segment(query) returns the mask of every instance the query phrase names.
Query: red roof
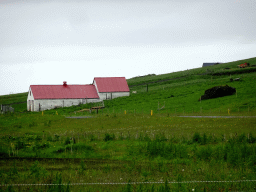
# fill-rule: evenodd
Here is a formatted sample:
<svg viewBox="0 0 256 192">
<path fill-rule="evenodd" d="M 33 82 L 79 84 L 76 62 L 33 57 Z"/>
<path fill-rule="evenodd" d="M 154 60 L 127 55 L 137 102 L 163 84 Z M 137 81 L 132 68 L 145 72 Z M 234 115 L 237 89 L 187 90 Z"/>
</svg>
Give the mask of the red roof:
<svg viewBox="0 0 256 192">
<path fill-rule="evenodd" d="M 94 80 L 96 83 L 96 87 L 97 85 L 98 92 L 128 92 L 130 91 L 126 80 L 125 77 L 106 77 L 100 78 L 102 77 L 98 77 L 94 78 Z"/>
<path fill-rule="evenodd" d="M 61 85 L 32 85 L 30 86 L 34 97 L 34 99 L 79 99 L 86 98 L 90 99 L 91 98 L 99 98 L 96 89 L 94 85 L 65 85 L 67 86 Z"/>
</svg>

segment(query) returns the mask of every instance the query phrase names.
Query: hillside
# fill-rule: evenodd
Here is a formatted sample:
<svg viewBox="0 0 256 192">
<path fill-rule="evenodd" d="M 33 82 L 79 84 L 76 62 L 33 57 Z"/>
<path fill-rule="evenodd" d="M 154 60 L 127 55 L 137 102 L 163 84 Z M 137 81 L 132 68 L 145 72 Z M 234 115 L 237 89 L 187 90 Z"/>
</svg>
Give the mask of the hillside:
<svg viewBox="0 0 256 192">
<path fill-rule="evenodd" d="M 233 112 L 250 111 L 255 111 L 255 96 L 256 88 L 255 83 L 256 71 L 256 67 L 250 67 L 242 69 L 238 68 L 237 65 L 247 62 L 251 65 L 256 65 L 256 58 L 247 59 L 205 67 L 159 75 L 151 75 L 140 77 L 135 77 L 127 80 L 131 93 L 131 97 L 118 98 L 113 100 L 105 101 L 106 110 L 111 111 L 122 112 L 125 110 L 134 112 L 147 113 L 151 110 L 167 113 L 214 112 L 216 113 L 225 112 L 229 109 Z M 202 101 L 201 104 L 198 100 L 205 90 L 217 85 L 226 85 L 226 84 L 237 89 L 237 95 L 228 96 L 224 97 Z M 27 93 L 22 93 L 10 95 L 0 96 L 0 103 L 6 104 L 22 102 L 26 102 L 27 97 Z M 16 111 L 26 111 L 26 103 L 13 105 Z M 89 106 L 79 106 L 77 107 L 72 107 L 72 110 L 77 110 Z M 230 77 L 235 78 L 242 78 L 238 81 L 230 82 Z M 160 111 L 157 108 L 161 108 L 165 107 Z M 136 91 L 136 95 L 132 93 L 134 91 Z M 63 111 L 71 111 L 66 109 Z"/>
<path fill-rule="evenodd" d="M 128 79 L 131 91 L 131 96 L 118 98 L 104 101 L 105 108 L 91 114 L 87 111 L 77 112 L 81 109 L 102 104 L 98 103 L 61 108 L 40 112 L 28 112 L 18 113 L 26 110 L 26 103 L 12 105 L 17 113 L 5 114 L 0 114 L 0 168 L 1 186 L 4 191 L 65 191 L 95 191 L 251 191 L 255 189 L 256 173 L 256 157 L 255 96 L 256 90 L 255 81 L 256 73 L 254 68 L 239 69 L 236 65 L 246 61 L 238 61 L 220 65 L 161 75 L 153 75 Z M 236 88 L 237 94 L 220 98 L 198 101 L 205 90 L 214 86 L 227 84 Z M 0 101 L 6 104 L 22 102 L 26 101 L 27 93 L 9 95 L 0 97 Z M 250 117 L 187 118 L 179 116 L 184 115 L 215 115 L 254 116 Z M 256 63 L 256 58 L 245 60 L 252 65 Z M 230 77 L 235 78 L 240 77 L 240 81 L 230 82 Z M 52 188 L 56 185 L 60 188 Z"/>
<path fill-rule="evenodd" d="M 105 105 L 110 108 L 113 108 L 117 110 L 126 109 L 132 111 L 137 110 L 137 112 L 148 112 L 152 110 L 159 112 L 178 113 L 207 112 L 214 112 L 217 114 L 222 112 L 227 114 L 227 110 L 229 109 L 233 112 L 250 111 L 254 111 L 255 109 L 256 75 L 256 68 L 252 67 L 241 69 L 236 66 L 248 61 L 251 65 L 256 65 L 256 58 L 242 60 L 206 67 L 177 72 L 168 74 L 132 78 L 127 80 L 130 87 L 131 95 L 129 98 L 118 98 L 112 101 L 106 101 Z M 226 84 L 237 89 L 237 95 L 228 96 L 220 98 L 205 100 L 200 103 L 198 100 L 204 93 L 204 91 L 212 87 Z M 241 78 L 241 80 L 230 82 L 230 77 L 235 78 Z M 157 111 L 158 107 L 158 101 L 159 103 L 159 108 L 166 106 L 161 111 Z M 135 94 L 131 93 L 134 91 L 138 92 Z M 147 83 L 148 85 L 148 93 L 147 90 Z"/>
</svg>

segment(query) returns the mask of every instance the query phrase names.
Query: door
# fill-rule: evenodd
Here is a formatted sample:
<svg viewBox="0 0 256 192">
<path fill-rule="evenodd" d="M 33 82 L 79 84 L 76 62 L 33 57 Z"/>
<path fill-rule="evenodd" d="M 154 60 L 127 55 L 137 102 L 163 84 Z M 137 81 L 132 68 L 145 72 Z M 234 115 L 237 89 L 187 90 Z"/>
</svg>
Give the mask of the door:
<svg viewBox="0 0 256 192">
<path fill-rule="evenodd" d="M 34 100 L 32 100 L 32 111 L 34 111 Z"/>
<path fill-rule="evenodd" d="M 29 111 L 31 111 L 31 100 L 29 100 Z"/>
</svg>

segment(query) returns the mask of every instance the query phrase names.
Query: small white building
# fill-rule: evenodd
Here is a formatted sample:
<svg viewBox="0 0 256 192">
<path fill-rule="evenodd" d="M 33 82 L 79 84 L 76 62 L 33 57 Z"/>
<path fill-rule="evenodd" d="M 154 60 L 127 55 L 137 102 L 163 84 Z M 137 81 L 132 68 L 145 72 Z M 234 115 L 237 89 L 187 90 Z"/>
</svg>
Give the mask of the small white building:
<svg viewBox="0 0 256 192">
<path fill-rule="evenodd" d="M 95 85 L 95 87 L 99 96 L 100 100 L 113 99 L 118 97 L 129 96 L 130 96 L 130 91 L 126 80 L 125 77 L 96 77 L 95 79 L 94 77 L 93 85 Z"/>
<path fill-rule="evenodd" d="M 63 85 L 31 85 L 29 88 L 28 96 L 27 101 L 27 110 L 30 111 L 40 111 L 57 108 L 60 107 L 68 107 L 74 105 L 84 104 L 94 102 L 99 102 L 100 100 L 98 94 L 94 85 L 69 85 L 65 82 L 63 82 Z"/>
</svg>

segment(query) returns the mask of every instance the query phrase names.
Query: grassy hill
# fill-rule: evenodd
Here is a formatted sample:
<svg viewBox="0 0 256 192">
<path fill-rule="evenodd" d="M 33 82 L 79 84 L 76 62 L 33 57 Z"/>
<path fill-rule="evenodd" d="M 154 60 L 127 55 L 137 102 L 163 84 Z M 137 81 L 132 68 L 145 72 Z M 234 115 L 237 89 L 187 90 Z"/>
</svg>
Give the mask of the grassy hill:
<svg viewBox="0 0 256 192">
<path fill-rule="evenodd" d="M 241 69 L 236 66 L 246 62 L 256 66 L 256 58 L 251 58 L 249 59 L 241 60 L 202 68 L 198 68 L 189 70 L 159 75 L 151 75 L 140 77 L 135 77 L 127 80 L 131 92 L 131 96 L 105 101 L 106 111 L 113 112 L 122 112 L 126 110 L 130 112 L 149 113 L 151 109 L 155 112 L 166 113 L 181 113 L 204 112 L 220 114 L 226 113 L 229 108 L 232 112 L 251 111 L 255 111 L 256 99 L 255 95 L 256 91 L 255 81 L 256 73 L 256 67 L 250 67 Z M 205 90 L 218 85 L 227 85 L 234 87 L 237 91 L 237 95 L 228 96 L 214 99 L 206 100 L 199 102 L 198 100 Z M 0 103 L 5 104 L 23 102 L 25 102 L 27 98 L 27 93 L 22 93 L 10 95 L 0 96 Z M 16 111 L 26 111 L 26 103 L 13 105 Z M 63 113 L 78 110 L 89 106 L 80 106 L 62 110 Z M 238 81 L 230 82 L 230 77 L 235 78 L 242 78 Z M 158 111 L 158 108 L 161 108 L 165 106 L 162 110 Z M 133 95 L 132 91 L 136 91 L 137 93 Z"/>
<path fill-rule="evenodd" d="M 238 64 L 248 62 L 252 65 L 256 65 L 256 58 L 201 68 L 161 75 L 152 75 L 127 79 L 131 92 L 131 97 L 124 97 L 105 101 L 105 109 L 90 114 L 86 112 L 76 113 L 73 112 L 99 103 L 61 108 L 40 112 L 32 112 L 5 114 L 0 114 L 0 165 L 1 191 L 64 191 L 98 191 L 250 191 L 255 189 L 256 171 L 256 135 L 255 118 L 185 118 L 178 116 L 182 114 L 221 115 L 228 115 L 228 109 L 232 110 L 229 115 L 255 115 L 256 88 L 255 83 L 256 73 L 254 67 L 243 69 L 236 68 Z M 236 88 L 237 94 L 220 98 L 198 101 L 205 90 L 214 86 L 227 84 Z M 99 185 L 75 185 L 71 186 L 55 185 L 46 185 L 41 188 L 35 185 L 21 186 L 3 186 L 4 184 L 33 183 L 55 184 L 68 183 L 116 183 L 129 182 L 155 182 L 155 184 Z M 1 96 L 0 103 L 6 104 L 24 102 L 27 98 L 27 93 Z M 12 105 L 16 112 L 26 111 L 26 103 Z M 73 116 L 82 115 L 89 115 L 95 118 L 74 119 L 64 117 L 69 115 Z M 242 80 L 230 82 L 230 77 Z M 192 182 L 194 181 L 222 181 L 220 182 Z M 158 111 L 158 102 L 160 107 L 166 106 Z M 153 109 L 153 116 L 149 114 Z M 166 180 L 165 184 L 159 183 Z M 137 91 L 136 95 L 131 91 Z M 172 181 L 177 183 L 166 183 Z M 123 114 L 126 109 L 127 114 Z"/>
<path fill-rule="evenodd" d="M 157 112 L 173 113 L 177 112 L 181 113 L 204 112 L 214 112 L 217 114 L 222 112 L 227 114 L 227 110 L 229 109 L 234 112 L 248 111 L 255 111 L 255 102 L 256 98 L 255 96 L 256 88 L 255 84 L 256 68 L 252 67 L 241 69 L 236 66 L 242 63 L 247 62 L 252 65 L 256 65 L 256 58 L 249 59 L 222 64 L 201 68 L 194 69 L 167 74 L 151 76 L 153 75 L 142 77 L 135 77 L 127 80 L 130 87 L 131 96 L 127 98 L 118 98 L 111 101 L 106 101 L 105 105 L 109 108 L 116 110 L 126 109 L 132 111 L 137 110 L 137 112 L 149 112 L 151 110 L 157 111 L 159 101 L 159 109 L 165 105 L 165 108 Z M 204 94 L 204 91 L 212 87 L 226 84 L 237 89 L 237 95 L 228 96 L 220 98 L 206 100 L 199 102 L 200 96 Z M 241 80 L 230 82 L 230 78 L 241 78 Z M 136 90 L 137 94 L 131 92 Z M 148 93 L 147 90 L 147 85 L 148 87 Z"/>
</svg>

